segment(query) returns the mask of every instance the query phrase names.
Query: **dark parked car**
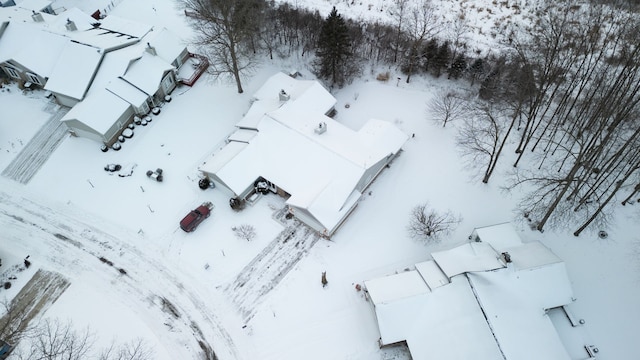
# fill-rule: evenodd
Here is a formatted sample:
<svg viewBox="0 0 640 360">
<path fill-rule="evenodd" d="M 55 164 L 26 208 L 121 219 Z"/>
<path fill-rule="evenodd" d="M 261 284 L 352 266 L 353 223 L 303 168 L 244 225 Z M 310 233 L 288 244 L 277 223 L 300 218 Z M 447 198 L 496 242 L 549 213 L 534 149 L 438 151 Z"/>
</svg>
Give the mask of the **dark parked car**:
<svg viewBox="0 0 640 360">
<path fill-rule="evenodd" d="M 192 211 L 188 214 L 180 221 L 180 228 L 186 232 L 193 232 L 202 221 L 210 216 L 211 211 L 213 208 L 213 203 L 207 202 L 201 205 Z"/>
</svg>

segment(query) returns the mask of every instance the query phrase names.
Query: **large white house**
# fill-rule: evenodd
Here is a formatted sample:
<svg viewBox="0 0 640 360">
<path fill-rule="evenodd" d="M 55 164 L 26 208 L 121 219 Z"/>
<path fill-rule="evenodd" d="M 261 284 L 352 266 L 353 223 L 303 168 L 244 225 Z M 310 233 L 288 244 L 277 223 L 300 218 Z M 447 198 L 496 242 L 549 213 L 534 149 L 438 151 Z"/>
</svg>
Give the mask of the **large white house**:
<svg viewBox="0 0 640 360">
<path fill-rule="evenodd" d="M 414 360 L 440 359 L 455 360 L 560 360 L 583 359 L 595 356 L 597 349 L 588 342 L 583 323 L 572 315 L 569 305 L 575 301 L 564 262 L 540 242 L 522 242 L 510 223 L 475 229 L 469 242 L 449 250 L 432 253 L 433 260 L 416 264 L 415 269 L 380 278 L 365 281 L 365 288 L 374 310 L 380 334 L 380 346 L 405 342 Z"/>
<path fill-rule="evenodd" d="M 391 123 L 374 119 L 370 120 L 357 132 L 326 116 L 334 110 L 335 98 L 317 81 L 295 79 L 283 73 L 276 73 L 254 94 L 252 106 L 244 117 L 236 125 L 237 130 L 229 136 L 225 144 L 213 152 L 200 167 L 201 172 L 232 198 L 250 200 L 255 193 L 256 180 L 265 181 L 272 191 L 285 197 L 290 213 L 325 236 L 330 237 L 353 210 L 364 191 L 381 171 L 397 156 L 408 137 Z"/>
</svg>

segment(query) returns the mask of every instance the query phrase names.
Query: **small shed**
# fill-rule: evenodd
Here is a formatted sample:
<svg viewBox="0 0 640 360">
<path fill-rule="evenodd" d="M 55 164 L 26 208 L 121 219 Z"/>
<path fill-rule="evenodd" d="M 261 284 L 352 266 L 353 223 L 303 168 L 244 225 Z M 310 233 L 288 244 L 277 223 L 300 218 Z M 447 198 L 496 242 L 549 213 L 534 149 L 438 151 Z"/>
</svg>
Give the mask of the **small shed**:
<svg viewBox="0 0 640 360">
<path fill-rule="evenodd" d="M 105 144 L 110 145 L 116 141 L 117 137 L 120 133 L 132 120 L 134 113 L 133 107 L 129 103 L 105 89 L 100 89 L 86 97 L 86 98 L 75 106 L 60 120 L 68 126 L 71 135 L 89 138 Z"/>
</svg>

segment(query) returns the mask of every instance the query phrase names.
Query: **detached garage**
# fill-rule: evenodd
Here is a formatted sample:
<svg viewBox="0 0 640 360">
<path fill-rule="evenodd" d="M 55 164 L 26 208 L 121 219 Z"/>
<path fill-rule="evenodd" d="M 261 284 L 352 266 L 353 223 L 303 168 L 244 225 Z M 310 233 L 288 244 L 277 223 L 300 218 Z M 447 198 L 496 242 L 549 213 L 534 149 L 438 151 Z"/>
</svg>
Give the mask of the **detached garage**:
<svg viewBox="0 0 640 360">
<path fill-rule="evenodd" d="M 134 114 L 134 110 L 130 104 L 116 95 L 105 89 L 101 89 L 91 94 L 75 106 L 60 120 L 68 126 L 70 133 L 74 136 L 85 137 L 110 145 L 114 143 L 120 133 L 132 119 Z"/>
</svg>

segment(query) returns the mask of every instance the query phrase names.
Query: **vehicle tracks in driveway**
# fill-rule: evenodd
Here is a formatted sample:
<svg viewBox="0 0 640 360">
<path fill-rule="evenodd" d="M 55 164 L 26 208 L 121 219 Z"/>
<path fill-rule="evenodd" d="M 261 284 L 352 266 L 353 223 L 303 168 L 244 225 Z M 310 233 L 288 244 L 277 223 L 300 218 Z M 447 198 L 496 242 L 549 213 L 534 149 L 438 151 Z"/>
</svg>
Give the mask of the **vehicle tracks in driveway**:
<svg viewBox="0 0 640 360">
<path fill-rule="evenodd" d="M 293 219 L 286 222 L 285 228 L 260 253 L 249 262 L 225 289 L 238 309 L 246 324 L 255 316 L 257 307 L 264 297 L 277 286 L 280 282 L 310 250 L 320 238 L 319 233 L 297 220 Z M 274 216 L 277 220 L 279 211 Z"/>
</svg>

